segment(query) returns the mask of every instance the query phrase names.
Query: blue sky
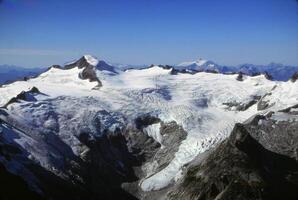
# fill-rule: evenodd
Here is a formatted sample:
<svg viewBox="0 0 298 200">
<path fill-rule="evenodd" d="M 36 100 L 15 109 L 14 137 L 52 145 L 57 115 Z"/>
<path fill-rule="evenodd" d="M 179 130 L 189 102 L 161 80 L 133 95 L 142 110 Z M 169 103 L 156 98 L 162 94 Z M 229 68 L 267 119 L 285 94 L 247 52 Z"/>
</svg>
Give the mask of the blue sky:
<svg viewBox="0 0 298 200">
<path fill-rule="evenodd" d="M 298 2 L 294 0 L 168 0 L 89 0 L 82 1 L 69 0 L 0 0 L 0 64 L 12 64 L 31 67 L 42 66 L 48 66 L 52 64 L 62 64 L 67 61 L 77 58 L 84 54 L 91 54 L 108 61 L 118 63 L 141 64 L 172 64 L 195 59 L 200 57 L 212 60 L 220 64 L 233 65 L 245 63 L 265 64 L 271 62 L 275 62 L 294 65 L 298 65 Z"/>
</svg>

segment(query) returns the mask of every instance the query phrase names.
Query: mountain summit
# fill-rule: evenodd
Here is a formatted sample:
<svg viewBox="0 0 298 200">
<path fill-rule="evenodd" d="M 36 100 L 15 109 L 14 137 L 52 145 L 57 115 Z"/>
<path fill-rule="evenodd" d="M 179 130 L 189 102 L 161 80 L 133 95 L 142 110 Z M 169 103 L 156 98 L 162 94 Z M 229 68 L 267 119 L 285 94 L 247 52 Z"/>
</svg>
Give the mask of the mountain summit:
<svg viewBox="0 0 298 200">
<path fill-rule="evenodd" d="M 78 60 L 74 62 L 66 64 L 64 67 L 64 69 L 70 69 L 76 67 L 80 68 L 78 69 L 87 68 L 95 68 L 100 71 L 106 71 L 114 73 L 117 73 L 114 67 L 106 63 L 105 61 L 97 59 L 96 57 L 89 55 L 85 55 Z"/>
<path fill-rule="evenodd" d="M 186 62 L 181 63 L 176 66 L 177 69 L 185 69 L 199 71 L 213 70 L 218 71 L 218 65 L 212 61 L 203 59 L 204 58 L 200 58 L 194 61 Z"/>
</svg>

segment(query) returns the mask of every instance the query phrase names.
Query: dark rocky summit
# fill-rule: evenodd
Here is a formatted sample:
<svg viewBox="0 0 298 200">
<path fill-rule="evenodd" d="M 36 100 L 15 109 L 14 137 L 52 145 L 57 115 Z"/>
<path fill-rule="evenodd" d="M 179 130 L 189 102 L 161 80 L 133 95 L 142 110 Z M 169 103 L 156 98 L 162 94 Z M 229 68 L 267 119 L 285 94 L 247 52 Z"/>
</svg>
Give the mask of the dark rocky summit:
<svg viewBox="0 0 298 200">
<path fill-rule="evenodd" d="M 100 68 L 99 65 L 99 64 L 96 66 L 91 65 L 86 59 L 84 56 L 77 61 L 73 63 L 65 65 L 64 68 L 65 70 L 75 68 L 73 67 L 78 67 L 79 69 L 83 69 L 83 70 L 79 75 L 80 78 L 84 80 L 88 80 L 91 82 L 98 82 L 97 88 L 101 87 L 102 85 L 101 81 L 97 77 L 95 69 Z"/>
</svg>

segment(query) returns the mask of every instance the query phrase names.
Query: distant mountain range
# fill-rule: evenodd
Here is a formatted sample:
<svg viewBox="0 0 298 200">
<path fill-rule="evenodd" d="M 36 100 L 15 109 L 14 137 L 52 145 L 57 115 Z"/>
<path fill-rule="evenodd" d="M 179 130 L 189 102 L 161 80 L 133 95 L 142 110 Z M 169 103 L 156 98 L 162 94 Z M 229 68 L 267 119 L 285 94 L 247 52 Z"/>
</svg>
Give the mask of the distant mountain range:
<svg viewBox="0 0 298 200">
<path fill-rule="evenodd" d="M 186 72 L 195 73 L 204 71 L 211 72 L 221 73 L 225 74 L 236 73 L 241 73 L 246 75 L 253 76 L 261 74 L 267 74 L 272 80 L 283 81 L 287 81 L 292 77 L 294 73 L 298 72 L 298 66 L 291 66 L 275 63 L 271 63 L 267 65 L 243 64 L 236 66 L 231 66 L 221 65 L 216 63 L 212 61 L 200 58 L 194 61 L 185 62 L 172 66 L 167 66 L 173 68 L 181 72 Z M 24 77 L 30 77 L 38 75 L 46 70 L 46 68 L 27 68 L 11 65 L 0 65 L 0 84 L 10 83 L 11 82 L 24 79 Z M 103 61 L 98 61 L 100 62 L 96 64 L 107 71 L 117 72 L 117 70 L 124 71 L 128 69 L 143 69 L 148 67 L 148 65 L 140 65 L 118 64 L 110 64 Z M 76 64 L 75 62 L 71 62 L 66 64 L 68 65 Z M 112 69 L 108 70 L 107 69 Z"/>
<path fill-rule="evenodd" d="M 189 62 L 184 62 L 175 66 L 176 69 L 181 70 L 204 71 L 212 71 L 220 73 L 237 73 L 241 72 L 244 74 L 251 76 L 268 73 L 271 76 L 273 80 L 286 81 L 290 79 L 294 73 L 298 71 L 298 66 L 291 66 L 275 63 L 271 63 L 267 65 L 241 64 L 243 65 L 233 66 L 228 66 L 216 64 L 215 62 L 207 60 L 201 58 L 197 60 Z"/>
<path fill-rule="evenodd" d="M 45 68 L 27 68 L 11 65 L 0 65 L 0 84 L 10 83 L 11 82 L 24 79 L 24 77 L 30 77 L 35 76 L 39 74 L 44 71 L 45 71 Z"/>
</svg>

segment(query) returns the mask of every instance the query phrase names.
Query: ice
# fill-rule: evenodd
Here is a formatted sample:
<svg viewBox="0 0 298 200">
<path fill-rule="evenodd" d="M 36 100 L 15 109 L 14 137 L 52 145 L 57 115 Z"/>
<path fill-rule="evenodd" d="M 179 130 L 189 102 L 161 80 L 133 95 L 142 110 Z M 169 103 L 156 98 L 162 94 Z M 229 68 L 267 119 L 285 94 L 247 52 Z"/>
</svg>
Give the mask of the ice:
<svg viewBox="0 0 298 200">
<path fill-rule="evenodd" d="M 160 123 L 155 123 L 157 124 L 153 124 L 143 129 L 144 132 L 148 134 L 148 136 L 152 137 L 154 140 L 161 144 L 162 144 L 162 137 L 160 133 L 160 127 L 161 127 Z"/>
</svg>

